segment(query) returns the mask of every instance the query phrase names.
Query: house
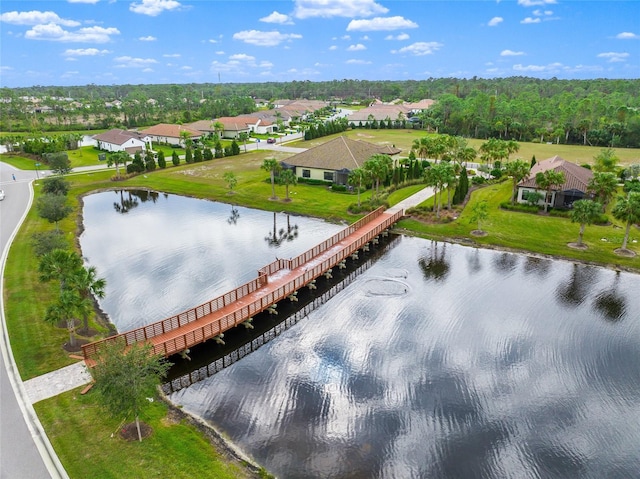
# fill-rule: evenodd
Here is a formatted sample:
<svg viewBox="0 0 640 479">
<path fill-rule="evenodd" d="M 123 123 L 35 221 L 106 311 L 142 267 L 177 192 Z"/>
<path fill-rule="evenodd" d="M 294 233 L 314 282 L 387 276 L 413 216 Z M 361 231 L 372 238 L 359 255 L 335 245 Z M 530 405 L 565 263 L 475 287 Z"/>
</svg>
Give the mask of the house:
<svg viewBox="0 0 640 479">
<path fill-rule="evenodd" d="M 528 203 L 527 197 L 531 193 L 541 193 L 543 197 L 538 204 L 542 205 L 546 204 L 552 207 L 559 208 L 563 208 L 570 207 L 574 201 L 582 199 L 589 196 L 587 190 L 589 182 L 593 177 L 593 173 L 591 170 L 565 160 L 558 156 L 541 161 L 533 166 L 527 179 L 523 180 L 517 185 L 518 189 L 517 200 L 520 203 Z M 546 191 L 538 188 L 535 179 L 537 173 L 543 172 L 550 170 L 564 173 L 566 183 L 555 189 L 548 195 Z"/>
<path fill-rule="evenodd" d="M 390 120 L 393 122 L 397 121 L 401 121 L 408 118 L 411 114 L 411 109 L 404 105 L 396 105 L 380 104 L 376 103 L 366 108 L 356 111 L 347 117 L 348 124 L 354 124 L 357 126 L 360 124 L 364 125 L 373 122 L 374 120 L 378 122 L 382 121 L 386 122 Z"/>
<path fill-rule="evenodd" d="M 159 124 L 141 131 L 142 134 L 148 136 L 152 141 L 167 144 L 177 144 L 183 146 L 185 141 L 183 135 L 184 135 L 193 140 L 199 140 L 202 136 L 202 132 L 181 125 L 173 124 Z"/>
<path fill-rule="evenodd" d="M 385 154 L 391 156 L 399 154 L 401 150 L 388 145 L 384 146 L 340 136 L 333 140 L 295 155 L 282 162 L 284 168 L 293 170 L 298 178 L 302 178 L 329 181 L 341 185 L 346 185 L 349 173 L 354 169 L 362 167 L 366 160 L 377 154 Z"/>
<path fill-rule="evenodd" d="M 96 143 L 98 149 L 111 152 L 124 151 L 132 155 L 137 151 L 142 151 L 151 150 L 151 138 L 136 131 L 117 129 L 113 129 L 106 132 L 92 136 Z"/>
<path fill-rule="evenodd" d="M 221 134 L 221 138 L 235 139 L 239 138 L 241 133 L 245 133 L 250 134 L 251 129 L 247 123 L 246 118 L 236 117 L 221 117 L 216 119 L 212 122 L 215 126 L 216 122 L 222 124 L 223 128 Z"/>
</svg>

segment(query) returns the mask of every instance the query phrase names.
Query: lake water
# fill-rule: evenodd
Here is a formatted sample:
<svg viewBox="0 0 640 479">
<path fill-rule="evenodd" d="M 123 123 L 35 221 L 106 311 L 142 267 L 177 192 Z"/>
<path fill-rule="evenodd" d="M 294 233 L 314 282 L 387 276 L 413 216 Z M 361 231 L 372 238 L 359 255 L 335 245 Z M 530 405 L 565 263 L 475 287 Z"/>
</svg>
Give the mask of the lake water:
<svg viewBox="0 0 640 479">
<path fill-rule="evenodd" d="M 400 236 L 391 248 L 338 294 L 270 342 L 219 373 L 169 396 L 176 404 L 214 424 L 247 453 L 280 478 L 636 478 L 640 469 L 640 276 L 600 268 Z M 273 260 L 274 251 L 264 239 L 272 228 L 273 214 L 241 209 L 237 225 L 227 223 L 231 206 L 160 194 L 156 203 L 144 202 L 124 215 L 116 212 L 112 204 L 118 196 L 112 192 L 88 197 L 85 202 L 85 231 L 81 239 L 83 252 L 121 296 L 102 306 L 111 316 L 131 325 L 147 315 L 139 315 L 140 301 L 166 303 L 166 295 L 181 297 L 180 305 L 193 306 L 240 282 L 224 280 L 234 269 L 254 277 L 257 268 Z M 335 233 L 337 226 L 298 217 L 299 237 L 280 246 L 293 248 L 307 228 L 318 228 L 310 240 L 312 245 Z M 245 233 L 229 242 L 229 234 L 244 220 Z M 221 216 L 216 226 L 199 230 L 210 216 Z M 153 312 L 153 316 L 168 316 L 181 307 L 172 303 L 171 310 Z M 213 265 L 200 270 L 201 261 L 214 255 Z M 182 223 L 189 217 L 201 218 L 192 227 Z M 176 243 L 199 244 L 195 247 L 176 247 Z M 281 258 L 297 254 L 276 250 Z M 232 249 L 234 243 L 252 245 Z M 120 230 L 119 240 L 110 234 Z"/>
</svg>

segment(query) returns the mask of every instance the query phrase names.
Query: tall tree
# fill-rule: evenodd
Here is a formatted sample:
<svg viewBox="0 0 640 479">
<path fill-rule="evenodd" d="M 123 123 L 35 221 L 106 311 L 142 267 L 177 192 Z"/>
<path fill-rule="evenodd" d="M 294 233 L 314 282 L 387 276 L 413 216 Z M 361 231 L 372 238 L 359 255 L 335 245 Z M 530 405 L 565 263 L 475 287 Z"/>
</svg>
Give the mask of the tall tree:
<svg viewBox="0 0 640 479">
<path fill-rule="evenodd" d="M 129 154 L 125 151 L 120 151 L 111 153 L 107 157 L 107 167 L 115 166 L 116 170 L 116 177 L 119 178 L 121 177 L 120 171 L 120 167 L 121 163 L 126 169 L 127 162 L 131 159 Z"/>
<path fill-rule="evenodd" d="M 62 195 L 54 194 L 45 194 L 39 197 L 36 203 L 36 206 L 39 216 L 56 225 L 56 230 L 58 230 L 58 222 L 68 216 L 73 210 L 73 208 L 67 204 L 67 197 Z"/>
<path fill-rule="evenodd" d="M 55 249 L 41 257 L 39 264 L 38 270 L 40 274 L 40 281 L 49 281 L 54 279 L 59 281 L 61 291 L 66 288 L 66 283 L 75 271 L 82 267 L 82 260 L 79 254 L 74 251 L 59 249 Z"/>
<path fill-rule="evenodd" d="M 361 199 L 360 195 L 362 187 L 363 181 L 366 181 L 368 174 L 368 170 L 361 168 L 356 168 L 350 171 L 347 181 L 349 185 L 357 189 L 357 197 L 358 207 L 362 206 L 361 205 Z"/>
<path fill-rule="evenodd" d="M 76 290 L 82 298 L 89 300 L 91 302 L 92 297 L 99 298 L 104 298 L 105 294 L 106 280 L 103 278 L 97 278 L 97 269 L 93 266 L 88 267 L 82 266 L 69 276 L 68 281 L 69 288 Z M 83 329 L 88 332 L 88 310 L 85 310 L 83 316 Z"/>
<path fill-rule="evenodd" d="M 626 251 L 629 237 L 631 225 L 635 223 L 640 223 L 640 192 L 630 191 L 626 196 L 622 195 L 618 197 L 612 212 L 616 219 L 627 222 L 623 242 L 621 249 Z"/>
<path fill-rule="evenodd" d="M 135 420 L 139 441 L 143 441 L 140 426 L 140 414 L 148 403 L 147 397 L 154 397 L 157 393 L 157 388 L 171 365 L 162 356 L 152 354 L 153 346 L 149 343 L 135 343 L 127 348 L 124 341 L 117 340 L 106 344 L 100 350 L 95 367 L 91 370 L 95 383 L 94 388 L 103 407 L 115 417 L 122 417 L 126 419 L 133 416 Z"/>
<path fill-rule="evenodd" d="M 594 165 L 593 167 L 594 171 L 603 172 L 610 172 L 615 173 L 618 167 L 619 158 L 613 149 L 609 148 L 606 148 L 601 150 L 599 154 L 594 157 Z"/>
<path fill-rule="evenodd" d="M 271 199 L 277 199 L 275 192 L 275 178 L 276 174 L 280 171 L 281 167 L 280 163 L 274 158 L 265 158 L 261 167 L 265 171 L 269 172 L 272 189 L 272 194 Z"/>
<path fill-rule="evenodd" d="M 278 177 L 280 184 L 285 186 L 286 195 L 285 197 L 286 201 L 290 201 L 289 192 L 289 186 L 297 184 L 297 177 L 293 170 L 289 169 L 284 169 L 286 170 L 281 171 Z"/>
<path fill-rule="evenodd" d="M 66 322 L 66 326 L 69 333 L 69 345 L 73 351 L 76 347 L 75 328 L 76 316 L 80 316 L 88 313 L 92 305 L 90 301 L 81 297 L 78 291 L 66 288 L 60 291 L 57 302 L 47 308 L 45 319 L 48 323 L 56 324 L 61 321 Z"/>
<path fill-rule="evenodd" d="M 578 200 L 573 203 L 573 207 L 571 211 L 571 221 L 576 222 L 580 224 L 578 246 L 582 246 L 583 242 L 583 237 L 586 225 L 591 225 L 596 220 L 600 213 L 601 209 L 601 205 L 599 203 L 586 199 Z"/>
<path fill-rule="evenodd" d="M 246 144 L 249 139 L 249 133 L 245 132 L 241 132 L 238 137 L 238 138 L 242 143 L 243 144 L 245 153 L 247 152 Z"/>
<path fill-rule="evenodd" d="M 515 200 L 517 196 L 517 187 L 518 183 L 528 177 L 530 172 L 530 168 L 529 163 L 519 159 L 512 161 L 508 162 L 505 166 L 505 173 L 512 178 L 512 190 L 511 205 L 515 204 Z"/>
<path fill-rule="evenodd" d="M 601 205 L 602 211 L 604 212 L 609 202 L 610 202 L 617 190 L 618 184 L 618 180 L 615 174 L 610 172 L 595 172 L 588 184 L 588 191 L 594 194 Z"/>
<path fill-rule="evenodd" d="M 541 189 L 546 190 L 546 195 L 544 199 L 544 212 L 547 212 L 552 190 L 556 187 L 563 185 L 565 181 L 565 177 L 563 172 L 557 172 L 554 170 L 549 170 L 537 173 L 535 179 L 537 186 Z"/>
<path fill-rule="evenodd" d="M 390 173 L 393 165 L 393 161 L 388 155 L 380 154 L 376 154 L 366 160 L 362 167 L 368 172 L 375 184 L 375 196 L 377 197 L 379 193 L 379 188 L 380 182 L 385 180 Z"/>
</svg>

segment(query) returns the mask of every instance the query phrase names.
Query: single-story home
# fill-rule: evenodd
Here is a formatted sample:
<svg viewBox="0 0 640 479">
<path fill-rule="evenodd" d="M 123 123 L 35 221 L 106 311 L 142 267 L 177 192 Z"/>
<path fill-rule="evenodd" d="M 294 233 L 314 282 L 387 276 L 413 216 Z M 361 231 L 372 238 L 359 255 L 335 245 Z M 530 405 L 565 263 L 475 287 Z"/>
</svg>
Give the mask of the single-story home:
<svg viewBox="0 0 640 479">
<path fill-rule="evenodd" d="M 347 117 L 349 124 L 354 124 L 357 126 L 360 124 L 365 125 L 373 122 L 374 120 L 378 122 L 391 120 L 393 122 L 400 120 L 407 119 L 411 114 L 411 109 L 404 105 L 375 104 L 366 108 L 356 111 Z"/>
<path fill-rule="evenodd" d="M 152 141 L 167 144 L 178 144 L 185 147 L 183 135 L 185 131 L 189 138 L 195 141 L 199 139 L 203 136 L 201 132 L 182 125 L 174 124 L 159 124 L 141 131 L 142 134 L 148 136 Z"/>
<path fill-rule="evenodd" d="M 394 146 L 384 145 L 379 145 L 359 140 L 355 140 L 341 136 L 328 142 L 292 156 L 281 164 L 284 168 L 293 170 L 298 178 L 302 178 L 329 181 L 341 185 L 346 185 L 351 171 L 362 166 L 368 159 L 377 154 L 385 154 L 392 157 L 402 151 Z"/>
<path fill-rule="evenodd" d="M 589 182 L 593 177 L 593 172 L 589 169 L 573 163 L 569 162 L 558 156 L 553 157 L 536 163 L 531 169 L 529 176 L 517 185 L 518 189 L 517 200 L 520 203 L 528 203 L 527 197 L 531 193 L 540 193 L 544 196 L 537 203 L 543 207 L 545 203 L 549 206 L 557 208 L 566 208 L 571 206 L 574 201 L 589 197 L 587 190 Z M 549 195 L 538 187 L 535 180 L 537 173 L 543 172 L 550 170 L 563 173 L 565 177 L 565 183 L 559 187 L 553 189 Z"/>
<path fill-rule="evenodd" d="M 117 129 L 113 129 L 106 132 L 92 136 L 97 141 L 97 148 L 103 150 L 111 152 L 124 151 L 132 155 L 137 151 L 142 151 L 151 150 L 151 138 L 136 131 Z"/>
<path fill-rule="evenodd" d="M 248 123 L 247 118 L 239 117 L 221 117 L 216 119 L 212 123 L 214 124 L 219 123 L 223 125 L 223 130 L 220 137 L 230 139 L 238 139 L 241 133 L 246 133 L 248 134 L 252 131 Z"/>
</svg>

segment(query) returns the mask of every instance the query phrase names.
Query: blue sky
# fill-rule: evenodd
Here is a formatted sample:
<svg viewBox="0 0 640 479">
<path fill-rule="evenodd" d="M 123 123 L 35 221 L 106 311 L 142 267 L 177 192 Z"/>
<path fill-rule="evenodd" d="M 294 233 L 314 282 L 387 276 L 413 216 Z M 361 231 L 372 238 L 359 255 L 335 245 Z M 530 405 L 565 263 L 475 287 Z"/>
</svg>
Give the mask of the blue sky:
<svg viewBox="0 0 640 479">
<path fill-rule="evenodd" d="M 640 2 L 636 0 L 589 1 L 565 0 L 440 1 L 420 0 L 265 0 L 253 1 L 231 0 L 82 0 L 18 1 L 2 0 L 0 7 L 0 86 L 7 87 L 54 85 L 238 82 L 357 80 L 420 80 L 432 77 L 482 77 L 529 76 L 543 78 L 638 78 L 640 74 Z"/>
</svg>

